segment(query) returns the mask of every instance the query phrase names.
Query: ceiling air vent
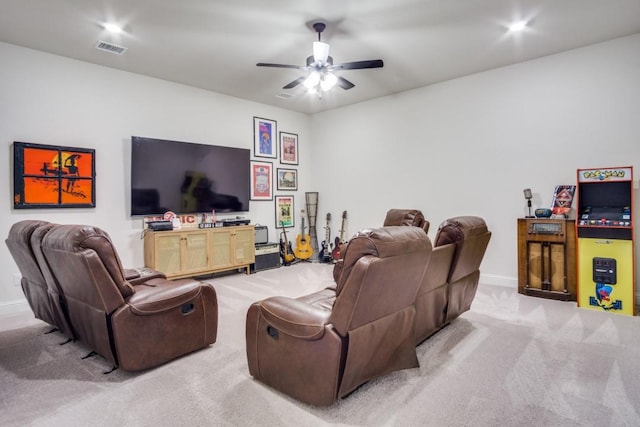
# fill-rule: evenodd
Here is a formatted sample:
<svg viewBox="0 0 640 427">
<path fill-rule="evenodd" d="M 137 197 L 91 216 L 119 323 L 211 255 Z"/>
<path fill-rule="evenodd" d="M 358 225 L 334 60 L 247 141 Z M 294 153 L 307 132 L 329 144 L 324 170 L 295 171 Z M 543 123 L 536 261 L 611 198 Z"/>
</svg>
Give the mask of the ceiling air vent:
<svg viewBox="0 0 640 427">
<path fill-rule="evenodd" d="M 276 98 L 286 99 L 290 99 L 294 97 L 295 96 L 294 94 L 286 93 L 282 92 L 284 93 L 280 93 L 274 96 L 278 97 Z"/>
<path fill-rule="evenodd" d="M 95 47 L 100 50 L 111 53 L 119 55 L 123 54 L 127 49 L 128 48 L 124 47 L 111 43 L 110 43 L 103 41 L 98 41 Z"/>
</svg>

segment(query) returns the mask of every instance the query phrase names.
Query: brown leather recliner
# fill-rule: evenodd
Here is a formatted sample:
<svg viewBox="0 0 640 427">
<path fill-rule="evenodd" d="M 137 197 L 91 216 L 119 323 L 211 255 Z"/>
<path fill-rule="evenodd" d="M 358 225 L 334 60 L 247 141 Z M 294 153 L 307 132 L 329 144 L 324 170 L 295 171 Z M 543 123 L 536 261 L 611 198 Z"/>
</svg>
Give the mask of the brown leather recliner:
<svg viewBox="0 0 640 427">
<path fill-rule="evenodd" d="M 383 226 L 398 226 L 402 225 L 409 226 L 416 226 L 422 228 L 427 234 L 430 226 L 430 222 L 426 220 L 422 212 L 416 209 L 390 209 L 387 213 L 384 221 Z"/>
<path fill-rule="evenodd" d="M 427 233 L 428 233 L 430 225 L 429 221 L 427 221 L 420 210 L 414 209 L 390 209 L 387 213 L 384 221 L 383 226 L 414 226 L 422 228 Z M 336 261 L 333 272 L 334 280 L 337 281 L 341 272 L 343 262 L 342 257 Z M 345 250 L 342 248 L 341 252 Z"/>
<path fill-rule="evenodd" d="M 435 247 L 455 243 L 455 251 L 448 277 L 448 298 L 446 321 L 448 323 L 469 309 L 477 291 L 480 275 L 480 266 L 488 245 L 491 235 L 484 220 L 476 216 L 460 216 L 445 220 L 440 225 L 434 241 Z"/>
<path fill-rule="evenodd" d="M 5 242 L 21 274 L 21 285 L 26 299 L 35 317 L 55 327 L 69 338 L 74 338 L 74 333 L 68 321 L 68 316 L 64 296 L 53 280 L 48 280 L 49 271 L 41 266 L 37 258 L 41 239 L 54 225 L 46 221 L 32 220 L 24 220 L 14 224 L 10 229 L 8 236 Z"/>
<path fill-rule="evenodd" d="M 415 340 L 416 346 L 445 325 L 448 293 L 448 276 L 455 247 L 451 245 L 438 247 L 434 247 L 429 262 L 429 267 L 424 277 L 415 300 L 416 311 L 415 324 Z M 424 217 L 421 211 L 416 209 L 391 209 L 387 212 L 383 225 L 388 226 L 398 225 L 419 227 L 428 232 L 430 224 Z"/>
<path fill-rule="evenodd" d="M 247 356 L 250 374 L 256 379 L 301 401 L 316 405 L 328 405 L 351 392 L 367 381 L 392 371 L 418 366 L 414 340 L 415 312 L 414 301 L 432 249 L 430 240 L 422 228 L 395 226 L 362 231 L 351 239 L 345 248 L 343 269 L 335 285 L 316 293 L 299 298 L 273 297 L 255 303 L 248 309 L 246 327 Z"/>
<path fill-rule="evenodd" d="M 154 367 L 180 356 L 205 347 L 215 342 L 217 334 L 217 316 L 218 310 L 215 290 L 212 286 L 189 279 L 174 281 L 166 280 L 160 273 L 143 271 L 135 281 L 128 281 L 117 253 L 108 235 L 97 227 L 78 225 L 56 225 L 47 232 L 42 241 L 42 251 L 53 274 L 64 294 L 68 306 L 69 318 L 78 339 L 109 361 L 125 370 L 134 371 Z"/>
<path fill-rule="evenodd" d="M 433 248 L 432 255 L 428 262 L 425 275 L 415 300 L 416 313 L 415 344 L 417 345 L 439 330 L 447 324 L 447 316 L 446 318 L 449 294 L 449 286 L 448 282 L 449 274 L 455 250 L 455 244 L 447 244 Z"/>
<path fill-rule="evenodd" d="M 445 220 L 439 227 L 432 252 L 423 281 L 416 298 L 416 317 L 415 338 L 416 344 L 420 343 L 469 309 L 477 289 L 480 274 L 479 267 L 484 255 L 491 235 L 483 219 L 475 216 L 461 216 Z M 421 227 L 428 231 L 429 226 L 419 210 L 411 209 L 390 209 L 384 221 L 384 225 L 408 225 Z"/>
</svg>

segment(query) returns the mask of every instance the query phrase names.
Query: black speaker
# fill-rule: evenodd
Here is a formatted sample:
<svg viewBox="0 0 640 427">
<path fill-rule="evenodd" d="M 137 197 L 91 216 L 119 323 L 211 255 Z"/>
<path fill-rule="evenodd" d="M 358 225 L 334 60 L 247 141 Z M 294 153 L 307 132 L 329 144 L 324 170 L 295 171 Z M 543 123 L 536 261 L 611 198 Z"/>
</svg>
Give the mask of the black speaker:
<svg viewBox="0 0 640 427">
<path fill-rule="evenodd" d="M 279 243 L 268 243 L 263 245 L 256 245 L 255 258 L 255 263 L 250 266 L 250 272 L 252 273 L 268 269 L 277 268 L 281 266 L 281 262 L 279 248 Z"/>
<path fill-rule="evenodd" d="M 173 230 L 173 226 L 172 221 L 150 221 L 148 224 L 149 229 L 153 231 L 164 231 Z"/>
</svg>

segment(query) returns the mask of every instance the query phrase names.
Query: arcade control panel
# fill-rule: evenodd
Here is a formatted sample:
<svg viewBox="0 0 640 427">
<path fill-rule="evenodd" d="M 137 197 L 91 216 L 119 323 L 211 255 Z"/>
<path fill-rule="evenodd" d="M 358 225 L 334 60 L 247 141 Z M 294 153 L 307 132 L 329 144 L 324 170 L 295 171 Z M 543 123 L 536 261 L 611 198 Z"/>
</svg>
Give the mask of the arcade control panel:
<svg viewBox="0 0 640 427">
<path fill-rule="evenodd" d="M 581 213 L 578 222 L 579 226 L 617 227 L 631 227 L 631 207 L 616 207 L 612 208 L 606 207 L 597 207 L 599 208 L 585 207 Z"/>
</svg>

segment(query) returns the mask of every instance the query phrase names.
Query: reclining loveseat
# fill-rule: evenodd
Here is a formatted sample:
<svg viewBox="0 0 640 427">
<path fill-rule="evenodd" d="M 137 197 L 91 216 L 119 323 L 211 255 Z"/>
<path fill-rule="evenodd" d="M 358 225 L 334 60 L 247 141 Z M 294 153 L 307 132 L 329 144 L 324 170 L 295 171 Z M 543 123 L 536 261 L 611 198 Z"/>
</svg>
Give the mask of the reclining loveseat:
<svg viewBox="0 0 640 427">
<path fill-rule="evenodd" d="M 363 383 L 389 372 L 418 366 L 414 338 L 415 311 L 414 302 L 432 250 L 431 243 L 423 229 L 416 227 L 394 226 L 361 231 L 349 241 L 343 254 L 343 266 L 336 284 L 318 292 L 298 298 L 273 297 L 254 303 L 247 312 L 246 327 L 246 350 L 250 374 L 256 379 L 303 402 L 316 405 L 328 405 L 351 392 Z"/>
<path fill-rule="evenodd" d="M 23 276 L 23 287 L 36 316 L 56 326 L 58 321 L 55 317 L 46 319 L 42 309 L 50 298 L 41 291 L 42 283 L 34 286 L 35 281 L 29 278 L 44 276 L 48 289 L 57 288 L 61 302 L 60 309 L 70 328 L 70 335 L 123 370 L 136 371 L 151 368 L 214 343 L 217 336 L 217 300 L 214 288 L 210 285 L 190 279 L 170 281 L 161 273 L 149 269 L 123 270 L 119 257 L 108 235 L 97 227 L 81 225 L 55 225 L 46 223 L 38 224 L 21 222 L 12 226 L 7 242 Z M 31 245 L 31 252 L 23 244 L 28 240 Z M 21 242 L 23 250 L 18 251 L 16 242 Z"/>
</svg>

